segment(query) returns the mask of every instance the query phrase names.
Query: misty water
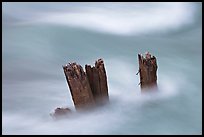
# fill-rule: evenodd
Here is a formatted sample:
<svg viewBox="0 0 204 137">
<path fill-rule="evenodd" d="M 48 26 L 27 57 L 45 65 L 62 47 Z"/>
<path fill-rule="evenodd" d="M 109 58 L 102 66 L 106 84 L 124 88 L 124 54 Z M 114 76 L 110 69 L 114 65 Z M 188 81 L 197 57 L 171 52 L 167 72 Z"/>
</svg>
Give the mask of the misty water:
<svg viewBox="0 0 204 137">
<path fill-rule="evenodd" d="M 202 134 L 202 129 L 202 13 L 202 7 L 201 3 L 3 3 L 2 34 L 2 75 L 2 134 Z M 77 112 L 69 118 L 58 120 L 54 120 L 49 114 L 57 107 L 68 107 L 75 112 L 74 106 L 69 89 L 67 85 L 62 66 L 69 62 L 76 62 L 84 67 L 86 63 L 93 65 L 98 58 L 103 58 L 105 65 L 108 81 L 110 104 L 87 113 L 82 114 Z M 136 74 L 138 70 L 138 61 L 137 54 L 146 52 L 148 51 L 157 57 L 157 63 L 158 67 L 157 76 L 157 80 L 159 91 L 155 93 L 141 94 L 139 83 L 139 76 Z"/>
</svg>

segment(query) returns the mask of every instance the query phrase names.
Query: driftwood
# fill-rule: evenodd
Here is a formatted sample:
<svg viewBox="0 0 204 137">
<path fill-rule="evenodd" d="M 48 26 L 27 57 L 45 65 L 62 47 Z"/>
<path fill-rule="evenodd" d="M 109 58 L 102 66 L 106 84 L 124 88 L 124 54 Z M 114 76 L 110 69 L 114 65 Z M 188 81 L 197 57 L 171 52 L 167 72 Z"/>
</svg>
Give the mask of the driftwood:
<svg viewBox="0 0 204 137">
<path fill-rule="evenodd" d="M 156 57 L 154 56 L 151 57 L 151 54 L 148 52 L 147 52 L 144 58 L 142 55 L 138 54 L 139 65 L 139 69 L 138 73 L 140 73 L 140 85 L 142 90 L 144 89 L 157 88 L 157 66 Z"/>
<path fill-rule="evenodd" d="M 76 110 L 80 110 L 82 109 L 84 110 L 88 108 L 92 108 L 97 105 L 100 105 L 105 103 L 109 101 L 108 94 L 108 89 L 106 73 L 103 60 L 99 58 L 99 60 L 95 62 L 95 66 L 93 68 L 89 65 L 85 65 L 86 74 L 85 72 L 84 72 L 82 67 L 79 65 L 75 63 L 70 63 L 64 66 L 63 67 L 66 78 L 72 97 Z"/>
</svg>

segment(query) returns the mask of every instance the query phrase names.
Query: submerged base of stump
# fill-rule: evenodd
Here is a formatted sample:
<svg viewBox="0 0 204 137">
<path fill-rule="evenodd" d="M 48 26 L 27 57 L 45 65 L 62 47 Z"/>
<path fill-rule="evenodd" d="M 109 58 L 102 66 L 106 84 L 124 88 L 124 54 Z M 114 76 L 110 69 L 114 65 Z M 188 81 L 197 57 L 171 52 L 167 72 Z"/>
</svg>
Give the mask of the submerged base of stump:
<svg viewBox="0 0 204 137">
<path fill-rule="evenodd" d="M 76 110 L 86 110 L 92 108 L 96 107 L 95 106 L 104 104 L 108 102 L 109 100 L 108 93 L 108 89 L 107 78 L 104 63 L 102 59 L 98 59 L 95 63 L 95 66 L 91 67 L 90 65 L 86 65 L 85 68 L 86 72 L 85 73 L 81 65 L 74 63 L 70 63 L 66 64 L 63 68 L 66 78 L 72 97 Z"/>
<path fill-rule="evenodd" d="M 62 118 L 70 116 L 70 114 L 73 112 L 68 108 L 58 108 L 60 107 L 56 108 L 54 112 L 49 115 L 56 119 Z"/>
<path fill-rule="evenodd" d="M 138 54 L 139 66 L 139 72 L 137 73 L 140 73 L 140 84 L 142 91 L 146 91 L 150 89 L 157 89 L 157 67 L 158 69 L 157 65 L 156 58 L 155 56 L 150 56 L 152 55 L 148 52 L 147 51 L 144 58 L 141 54 Z"/>
</svg>

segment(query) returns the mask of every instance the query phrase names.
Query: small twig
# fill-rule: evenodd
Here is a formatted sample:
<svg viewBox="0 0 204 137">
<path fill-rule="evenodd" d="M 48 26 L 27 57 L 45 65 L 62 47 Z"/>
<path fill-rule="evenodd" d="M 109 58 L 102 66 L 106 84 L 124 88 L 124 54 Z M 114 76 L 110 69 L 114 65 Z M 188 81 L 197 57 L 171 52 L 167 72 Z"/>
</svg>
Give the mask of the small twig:
<svg viewBox="0 0 204 137">
<path fill-rule="evenodd" d="M 140 68 L 136 74 L 137 76 L 140 72 Z"/>
</svg>

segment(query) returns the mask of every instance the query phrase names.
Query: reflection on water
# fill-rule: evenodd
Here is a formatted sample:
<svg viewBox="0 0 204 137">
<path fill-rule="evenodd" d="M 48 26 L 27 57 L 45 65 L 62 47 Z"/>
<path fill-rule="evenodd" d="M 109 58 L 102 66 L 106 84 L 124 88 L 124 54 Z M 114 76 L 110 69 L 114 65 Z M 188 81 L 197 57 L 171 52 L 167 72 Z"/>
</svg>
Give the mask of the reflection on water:
<svg viewBox="0 0 204 137">
<path fill-rule="evenodd" d="M 201 3 L 195 3 L 114 3 L 69 3 L 3 3 L 3 37 L 3 68 L 2 72 L 3 76 L 2 83 L 3 87 L 2 134 L 201 134 L 202 129 L 202 120 L 201 73 L 202 42 L 201 19 Z M 77 114 L 69 119 L 54 121 L 49 115 L 56 107 L 67 106 L 74 110 L 73 104 L 61 65 L 75 61 L 83 66 L 86 64 L 93 64 L 97 58 L 104 58 L 108 79 L 110 105 L 85 114 Z M 155 94 L 140 95 L 139 78 L 136 74 L 138 69 L 137 54 L 149 51 L 157 57 L 158 63 L 158 80 L 159 92 Z"/>
</svg>

